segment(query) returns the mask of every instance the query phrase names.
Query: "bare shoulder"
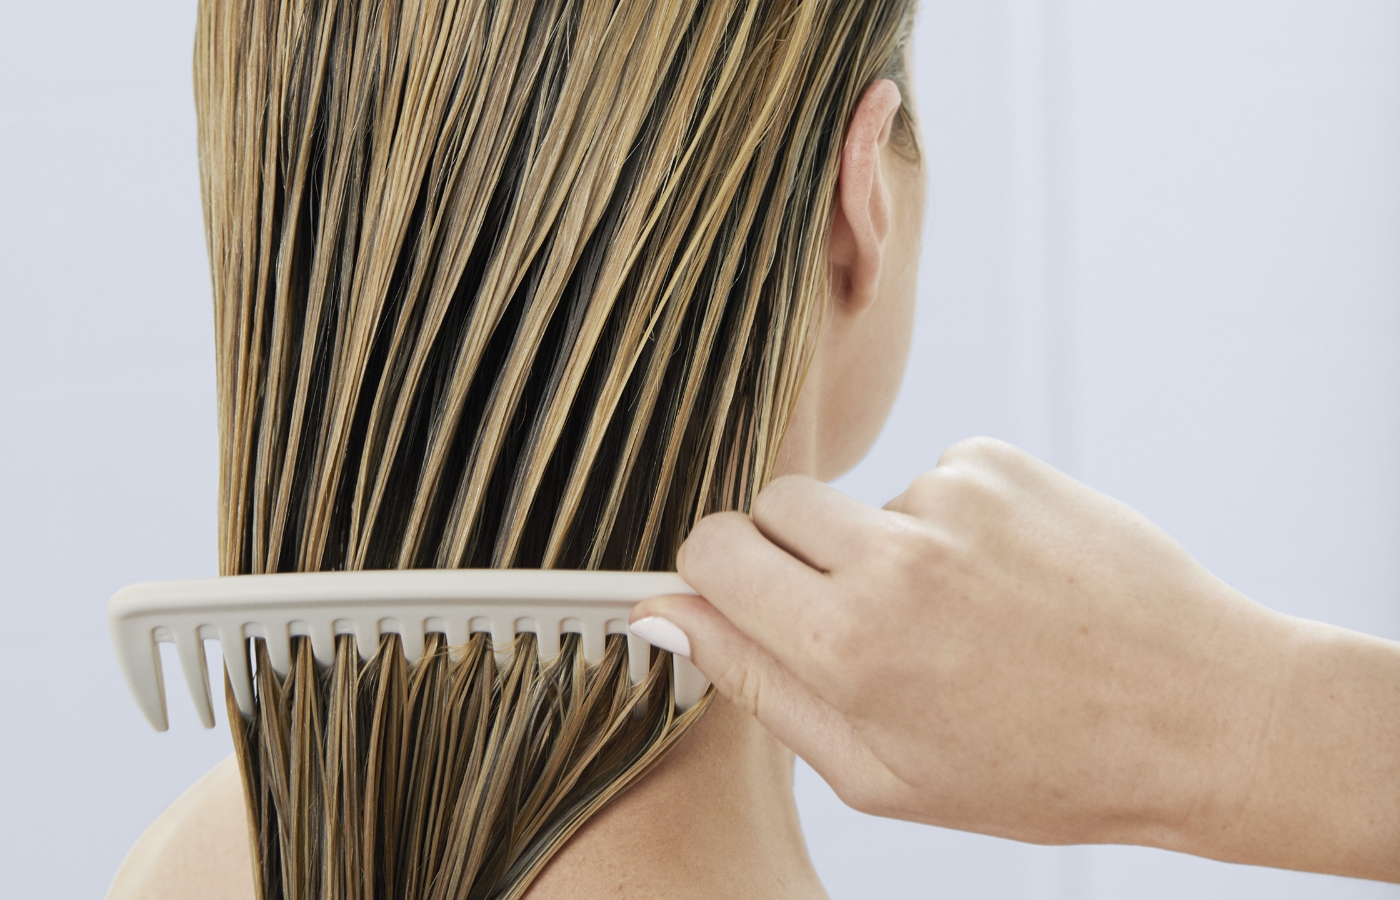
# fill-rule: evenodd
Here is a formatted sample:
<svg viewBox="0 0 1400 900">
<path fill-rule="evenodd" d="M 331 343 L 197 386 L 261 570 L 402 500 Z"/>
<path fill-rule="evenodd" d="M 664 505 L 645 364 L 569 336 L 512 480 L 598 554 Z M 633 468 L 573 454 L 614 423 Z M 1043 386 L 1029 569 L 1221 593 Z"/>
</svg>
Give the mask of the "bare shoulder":
<svg viewBox="0 0 1400 900">
<path fill-rule="evenodd" d="M 253 900 L 255 896 L 246 815 L 240 778 L 235 759 L 230 757 L 212 769 L 166 809 L 136 842 L 117 871 L 107 895 L 108 900 Z"/>
</svg>

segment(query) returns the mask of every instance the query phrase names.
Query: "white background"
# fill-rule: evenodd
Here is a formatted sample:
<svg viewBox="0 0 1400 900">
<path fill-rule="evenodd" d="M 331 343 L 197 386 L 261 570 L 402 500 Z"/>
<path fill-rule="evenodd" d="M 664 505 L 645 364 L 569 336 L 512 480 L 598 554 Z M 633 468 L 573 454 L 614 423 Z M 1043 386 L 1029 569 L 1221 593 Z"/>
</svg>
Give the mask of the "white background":
<svg viewBox="0 0 1400 900">
<path fill-rule="evenodd" d="M 878 447 L 840 486 L 871 503 L 888 500 L 957 438 L 983 432 L 1012 440 L 1144 511 L 1225 579 L 1272 607 L 1400 639 L 1400 2 L 1372 0 L 927 0 L 916 43 L 916 81 L 928 138 L 932 188 L 919 321 L 907 385 Z M 96 898 L 127 847 L 152 817 L 229 748 L 224 730 L 202 731 L 173 683 L 171 732 L 152 734 L 127 696 L 108 650 L 102 606 L 113 590 L 130 581 L 215 574 L 212 342 L 188 76 L 194 0 L 10 2 L 0 14 L 0 607 L 6 640 L 0 663 L 0 897 Z M 833 896 L 1106 900 L 1110 898 L 1400 898 L 1398 887 L 1224 865 L 1138 848 L 1038 848 L 863 817 L 844 809 L 805 768 L 797 783 L 813 856 Z"/>
</svg>

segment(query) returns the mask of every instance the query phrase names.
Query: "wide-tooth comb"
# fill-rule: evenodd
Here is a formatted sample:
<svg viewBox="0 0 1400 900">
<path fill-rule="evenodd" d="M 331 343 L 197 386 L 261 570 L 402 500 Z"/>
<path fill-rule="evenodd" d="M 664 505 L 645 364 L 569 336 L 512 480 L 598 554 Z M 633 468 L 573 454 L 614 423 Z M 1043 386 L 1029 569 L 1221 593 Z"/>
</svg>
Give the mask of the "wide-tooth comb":
<svg viewBox="0 0 1400 900">
<path fill-rule="evenodd" d="M 355 634 L 362 657 L 376 652 L 381 634 L 399 633 L 408 662 L 421 657 L 427 633 L 443 632 L 450 647 L 465 643 L 473 632 L 489 632 L 498 655 L 507 653 L 516 633 L 535 632 L 541 659 L 557 655 L 563 633 L 579 633 L 587 662 L 601 660 L 607 633 L 627 634 L 630 678 L 634 684 L 646 677 L 650 645 L 628 632 L 627 617 L 635 602 L 658 595 L 695 592 L 672 573 L 499 569 L 435 569 L 247 575 L 195 580 L 138 583 L 119 590 L 108 604 L 109 623 L 118 659 L 127 682 L 145 716 L 159 732 L 168 726 L 159 642 L 173 642 L 202 724 L 213 728 L 214 718 L 203 640 L 217 638 L 239 708 L 246 715 L 253 711 L 253 692 L 246 642 L 253 637 L 265 639 L 273 667 L 282 676 L 289 670 L 292 636 L 308 635 L 316 661 L 327 666 L 334 660 L 336 634 Z M 687 658 L 673 658 L 676 705 L 686 710 L 699 700 L 709 684 Z"/>
</svg>

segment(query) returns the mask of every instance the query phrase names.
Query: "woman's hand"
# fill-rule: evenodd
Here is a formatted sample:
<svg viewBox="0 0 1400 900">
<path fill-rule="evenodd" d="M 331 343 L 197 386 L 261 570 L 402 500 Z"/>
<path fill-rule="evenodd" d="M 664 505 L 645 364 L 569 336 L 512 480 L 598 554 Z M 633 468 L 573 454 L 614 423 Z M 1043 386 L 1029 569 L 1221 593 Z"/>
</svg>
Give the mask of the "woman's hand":
<svg viewBox="0 0 1400 900">
<path fill-rule="evenodd" d="M 1007 445 L 979 438 L 959 445 L 883 510 L 871 509 L 810 478 L 780 477 L 759 494 L 750 517 L 728 512 L 700 521 L 680 552 L 679 573 L 706 598 L 674 596 L 640 603 L 631 617 L 638 633 L 650 639 L 678 625 L 675 641 L 728 699 L 746 708 L 822 775 L 847 804 L 865 812 L 1041 843 L 1136 842 L 1237 861 L 1400 880 L 1400 645 L 1273 613 L 1222 584 L 1146 518 Z"/>
</svg>

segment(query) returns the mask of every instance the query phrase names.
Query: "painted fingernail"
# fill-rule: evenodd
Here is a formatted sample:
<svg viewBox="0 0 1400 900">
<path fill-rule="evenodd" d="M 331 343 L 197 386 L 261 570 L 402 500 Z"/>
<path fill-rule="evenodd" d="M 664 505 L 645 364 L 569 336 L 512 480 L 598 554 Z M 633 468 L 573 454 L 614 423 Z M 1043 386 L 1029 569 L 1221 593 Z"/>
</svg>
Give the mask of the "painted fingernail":
<svg viewBox="0 0 1400 900">
<path fill-rule="evenodd" d="M 649 616 L 630 624 L 629 628 L 634 635 L 656 647 L 687 658 L 690 656 L 690 646 L 688 638 L 680 628 L 668 620 L 657 616 Z"/>
</svg>

